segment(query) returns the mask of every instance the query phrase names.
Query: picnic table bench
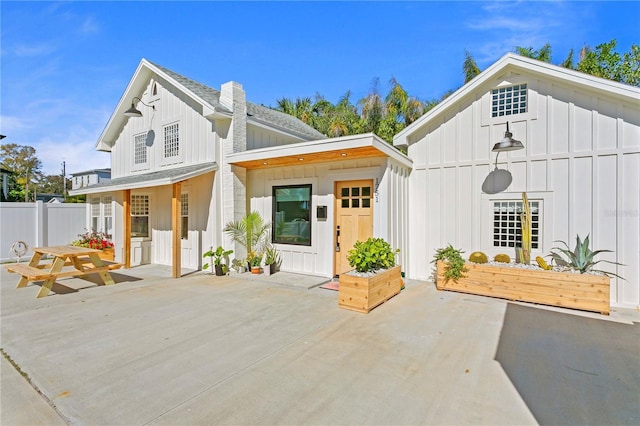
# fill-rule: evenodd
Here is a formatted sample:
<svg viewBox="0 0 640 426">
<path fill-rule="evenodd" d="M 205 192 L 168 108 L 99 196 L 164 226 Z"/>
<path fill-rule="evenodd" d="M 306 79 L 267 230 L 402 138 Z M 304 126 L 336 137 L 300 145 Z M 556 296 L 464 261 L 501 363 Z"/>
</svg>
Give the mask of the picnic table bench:
<svg viewBox="0 0 640 426">
<path fill-rule="evenodd" d="M 119 263 L 105 263 L 99 256 L 99 250 L 81 247 L 69 246 L 56 246 L 52 247 L 41 247 L 33 248 L 34 254 L 28 264 L 13 264 L 6 267 L 7 271 L 21 275 L 17 288 L 25 287 L 31 281 L 45 281 L 36 297 L 38 298 L 47 296 L 57 278 L 80 276 L 97 273 L 105 285 L 115 284 L 109 271 L 121 268 L 123 265 Z M 51 263 L 40 263 L 44 255 L 54 256 Z"/>
</svg>

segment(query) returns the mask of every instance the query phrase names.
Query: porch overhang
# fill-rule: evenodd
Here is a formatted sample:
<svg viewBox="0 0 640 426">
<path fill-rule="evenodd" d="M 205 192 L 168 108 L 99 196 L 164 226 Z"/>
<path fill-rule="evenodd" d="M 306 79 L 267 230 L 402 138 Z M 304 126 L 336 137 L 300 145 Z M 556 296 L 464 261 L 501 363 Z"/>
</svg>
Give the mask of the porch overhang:
<svg viewBox="0 0 640 426">
<path fill-rule="evenodd" d="M 219 168 L 216 162 L 210 162 L 178 168 L 174 168 L 148 173 L 137 174 L 124 177 L 111 179 L 110 181 L 101 183 L 69 191 L 70 195 L 92 194 L 153 187 L 166 185 L 170 185 L 211 172 L 215 171 Z"/>
<path fill-rule="evenodd" d="M 311 164 L 377 157 L 390 157 L 409 169 L 412 167 L 412 160 L 392 146 L 374 134 L 363 134 L 336 138 L 312 141 L 252 150 L 227 155 L 227 163 L 250 170 L 280 167 L 288 167 Z"/>
</svg>

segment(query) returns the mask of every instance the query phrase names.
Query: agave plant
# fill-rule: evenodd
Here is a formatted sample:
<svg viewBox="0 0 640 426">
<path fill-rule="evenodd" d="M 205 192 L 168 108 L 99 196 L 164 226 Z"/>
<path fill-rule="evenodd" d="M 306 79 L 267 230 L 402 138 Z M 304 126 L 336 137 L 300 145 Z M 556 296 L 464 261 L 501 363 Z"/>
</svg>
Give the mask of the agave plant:
<svg viewBox="0 0 640 426">
<path fill-rule="evenodd" d="M 591 251 L 589 247 L 589 235 L 582 241 L 578 234 L 576 240 L 576 245 L 574 251 L 570 250 L 568 244 L 562 241 L 555 241 L 562 243 L 567 248 L 557 247 L 552 248 L 552 250 L 557 250 L 561 253 L 551 251 L 550 256 L 557 265 L 571 268 L 580 271 L 580 273 L 592 272 L 598 272 L 606 275 L 610 277 L 613 276 L 624 279 L 617 274 L 592 268 L 598 263 L 603 262 L 615 265 L 625 266 L 617 262 L 613 262 L 605 260 L 600 260 L 594 261 L 595 256 L 601 253 L 613 251 L 609 250 L 601 250 Z M 560 253 L 564 254 L 567 258 L 563 258 Z"/>
</svg>

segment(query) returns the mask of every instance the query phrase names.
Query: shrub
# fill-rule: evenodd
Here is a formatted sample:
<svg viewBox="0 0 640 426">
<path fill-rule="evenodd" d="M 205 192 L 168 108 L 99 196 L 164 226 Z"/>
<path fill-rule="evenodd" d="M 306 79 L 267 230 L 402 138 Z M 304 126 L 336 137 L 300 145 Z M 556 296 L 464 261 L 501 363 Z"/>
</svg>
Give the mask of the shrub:
<svg viewBox="0 0 640 426">
<path fill-rule="evenodd" d="M 464 277 L 463 273 L 467 270 L 465 267 L 465 261 L 461 255 L 463 251 L 453 248 L 450 244 L 446 248 L 442 248 L 437 250 L 432 263 L 435 263 L 440 260 L 445 262 L 444 271 L 444 279 L 446 283 L 450 279 L 457 280 Z"/>
<path fill-rule="evenodd" d="M 372 272 L 381 269 L 388 269 L 395 266 L 395 257 L 400 251 L 399 249 L 393 250 L 389 243 L 380 238 L 370 238 L 364 242 L 357 241 L 352 250 L 349 250 L 347 259 L 351 267 L 355 268 L 359 272 Z"/>
</svg>

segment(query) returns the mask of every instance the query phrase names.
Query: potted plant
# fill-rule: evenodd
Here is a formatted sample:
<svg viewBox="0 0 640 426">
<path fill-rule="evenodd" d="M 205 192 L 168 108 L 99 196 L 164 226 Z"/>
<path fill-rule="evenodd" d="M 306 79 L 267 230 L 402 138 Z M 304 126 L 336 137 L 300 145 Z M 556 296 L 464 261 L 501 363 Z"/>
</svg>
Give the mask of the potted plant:
<svg viewBox="0 0 640 426">
<path fill-rule="evenodd" d="M 224 232 L 228 234 L 232 239 L 246 249 L 247 256 L 254 253 L 262 253 L 269 235 L 270 223 L 266 223 L 257 211 L 253 211 L 242 219 L 229 222 L 225 225 Z M 250 267 L 249 257 L 247 257 L 248 265 Z"/>
<path fill-rule="evenodd" d="M 232 268 L 238 273 L 244 273 L 246 270 L 246 260 L 241 258 L 234 258 L 232 262 Z"/>
<path fill-rule="evenodd" d="M 349 251 L 347 259 L 349 263 L 355 270 L 339 275 L 339 307 L 365 313 L 386 301 L 400 292 L 402 287 L 401 267 L 395 264 L 395 258 L 399 250 L 393 250 L 389 243 L 380 238 L 370 238 L 364 242 L 357 241 L 353 249 Z"/>
<path fill-rule="evenodd" d="M 277 263 L 279 262 L 279 254 L 275 247 L 268 245 L 265 251 L 264 258 L 264 263 L 265 267 L 264 270 L 264 274 L 268 276 L 275 273 Z"/>
<path fill-rule="evenodd" d="M 251 269 L 250 269 L 252 274 L 259 274 L 261 269 L 260 267 L 262 259 L 262 254 L 251 253 L 249 257 L 248 256 L 248 261 Z"/>
<path fill-rule="evenodd" d="M 111 235 L 101 231 L 100 232 L 92 230 L 88 231 L 82 234 L 78 234 L 79 239 L 71 242 L 70 245 L 74 246 L 90 248 L 100 250 L 99 257 L 103 260 L 114 261 L 114 245 L 111 239 Z"/>
<path fill-rule="evenodd" d="M 210 257 L 212 258 L 216 276 L 221 276 L 225 275 L 228 269 L 227 265 L 222 263 L 224 259 L 228 256 L 234 252 L 231 250 L 224 250 L 223 246 L 218 246 L 215 251 L 211 250 L 208 251 L 203 254 L 203 257 Z M 203 270 L 209 269 L 209 263 L 203 264 Z"/>
</svg>

